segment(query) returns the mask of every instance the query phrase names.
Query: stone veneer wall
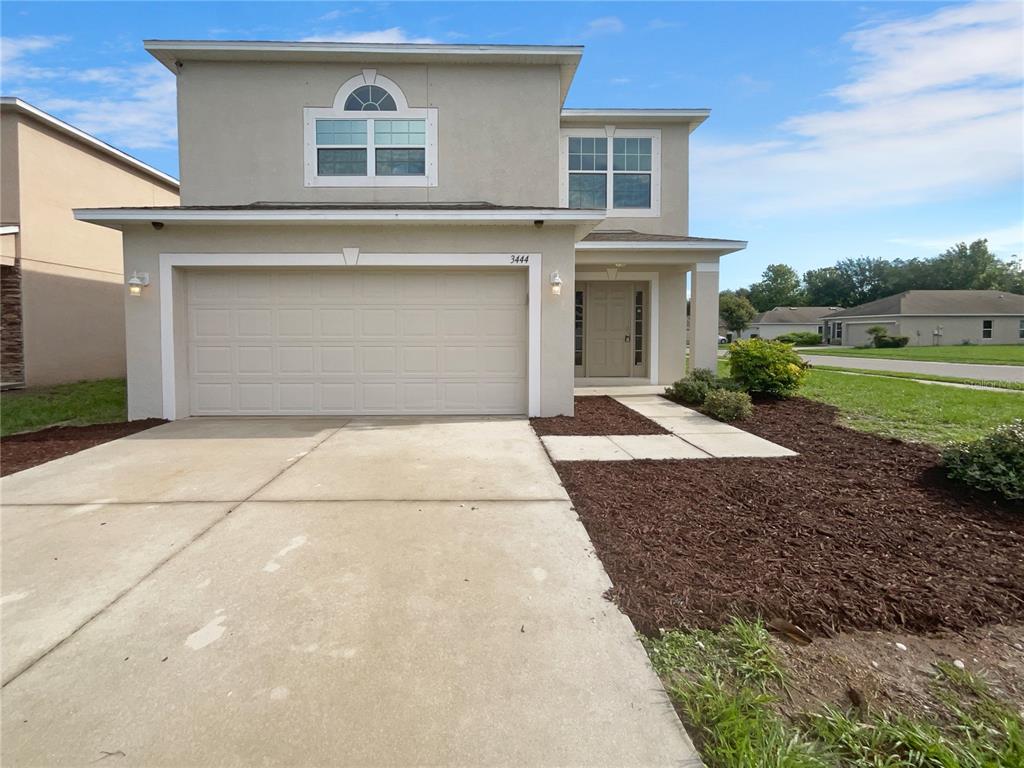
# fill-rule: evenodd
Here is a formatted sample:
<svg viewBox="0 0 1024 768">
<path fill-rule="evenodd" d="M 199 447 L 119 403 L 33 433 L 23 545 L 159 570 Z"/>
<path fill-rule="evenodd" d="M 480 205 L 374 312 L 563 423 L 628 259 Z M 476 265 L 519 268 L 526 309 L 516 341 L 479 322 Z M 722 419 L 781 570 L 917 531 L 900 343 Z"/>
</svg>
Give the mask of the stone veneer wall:
<svg viewBox="0 0 1024 768">
<path fill-rule="evenodd" d="M 21 272 L 20 265 L 16 264 L 12 266 L 6 265 L 0 266 L 0 380 L 4 385 L 24 383 Z"/>
</svg>

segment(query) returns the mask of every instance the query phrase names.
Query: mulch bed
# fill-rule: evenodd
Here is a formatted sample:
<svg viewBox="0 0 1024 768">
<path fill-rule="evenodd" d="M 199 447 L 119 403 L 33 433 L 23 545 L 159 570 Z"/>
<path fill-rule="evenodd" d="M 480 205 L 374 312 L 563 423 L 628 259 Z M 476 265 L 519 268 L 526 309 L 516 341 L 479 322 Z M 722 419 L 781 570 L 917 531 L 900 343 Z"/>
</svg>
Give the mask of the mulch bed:
<svg viewBox="0 0 1024 768">
<path fill-rule="evenodd" d="M 785 619 L 816 635 L 854 629 L 953 630 L 1024 620 L 1024 509 L 962 492 L 943 479 L 935 449 L 854 431 L 836 424 L 834 407 L 802 399 L 761 402 L 742 428 L 801 453 L 798 457 L 767 459 L 719 459 L 682 461 L 562 462 L 555 465 L 614 585 L 610 595 L 641 631 L 651 633 L 661 628 L 716 627 L 732 615 Z"/>
<path fill-rule="evenodd" d="M 669 432 L 657 424 L 608 396 L 584 396 L 575 398 L 574 416 L 531 418 L 531 424 L 538 435 L 543 436 L 556 435 L 571 436 L 667 434 Z"/>
<path fill-rule="evenodd" d="M 167 422 L 161 419 L 147 419 L 127 422 L 82 426 L 52 427 L 33 432 L 17 434 L 0 439 L 0 476 L 7 475 L 116 439 L 148 429 Z"/>
</svg>

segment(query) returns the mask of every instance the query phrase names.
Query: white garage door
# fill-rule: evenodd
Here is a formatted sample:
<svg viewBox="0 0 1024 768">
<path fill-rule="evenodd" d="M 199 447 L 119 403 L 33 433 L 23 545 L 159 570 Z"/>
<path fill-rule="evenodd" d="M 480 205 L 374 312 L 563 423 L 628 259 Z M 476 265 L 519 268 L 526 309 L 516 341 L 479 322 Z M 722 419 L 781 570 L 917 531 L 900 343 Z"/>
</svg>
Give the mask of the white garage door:
<svg viewBox="0 0 1024 768">
<path fill-rule="evenodd" d="M 527 290 L 525 270 L 365 270 L 345 268 L 314 270 L 195 270 L 188 274 L 188 353 L 190 403 L 192 415 L 259 414 L 524 414 L 527 409 Z"/>
</svg>

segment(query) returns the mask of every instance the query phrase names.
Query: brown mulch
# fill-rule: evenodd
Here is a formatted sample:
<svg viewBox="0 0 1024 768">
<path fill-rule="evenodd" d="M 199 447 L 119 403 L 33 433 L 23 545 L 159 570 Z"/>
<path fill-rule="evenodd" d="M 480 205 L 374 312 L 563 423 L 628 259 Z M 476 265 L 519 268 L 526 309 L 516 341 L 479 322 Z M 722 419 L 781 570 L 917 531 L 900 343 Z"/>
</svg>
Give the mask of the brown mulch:
<svg viewBox="0 0 1024 768">
<path fill-rule="evenodd" d="M 960 492 L 943 478 L 935 449 L 853 431 L 835 423 L 835 408 L 800 398 L 760 403 L 742 428 L 799 452 L 801 456 L 775 459 L 719 459 L 682 461 L 562 462 L 555 465 L 614 585 L 610 595 L 643 633 L 678 627 L 716 627 L 732 615 L 786 619 L 816 635 L 856 629 L 899 629 L 914 632 L 956 630 L 1024 619 L 1024 509 Z"/>
<path fill-rule="evenodd" d="M 163 419 L 145 419 L 136 421 L 84 426 L 51 427 L 32 432 L 13 435 L 0 439 L 0 476 L 7 475 L 65 456 L 73 454 L 88 448 L 166 423 Z"/>
<path fill-rule="evenodd" d="M 654 422 L 608 396 L 584 396 L 575 398 L 574 417 L 566 416 L 533 418 L 529 421 L 539 436 L 555 435 L 570 436 L 668 434 L 666 430 Z"/>
</svg>

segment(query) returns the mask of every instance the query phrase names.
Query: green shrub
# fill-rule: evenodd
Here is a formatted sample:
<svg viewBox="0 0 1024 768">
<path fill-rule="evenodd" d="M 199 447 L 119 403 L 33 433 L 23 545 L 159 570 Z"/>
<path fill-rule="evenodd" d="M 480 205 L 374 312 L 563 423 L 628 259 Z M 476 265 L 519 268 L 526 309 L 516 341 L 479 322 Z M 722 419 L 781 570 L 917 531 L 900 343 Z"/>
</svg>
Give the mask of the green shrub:
<svg viewBox="0 0 1024 768">
<path fill-rule="evenodd" d="M 895 348 L 907 346 L 910 337 L 904 336 L 889 336 L 887 327 L 880 325 L 876 325 L 868 328 L 866 332 L 872 339 L 870 346 L 877 348 Z"/>
<path fill-rule="evenodd" d="M 1018 419 L 1010 423 L 999 426 L 988 435 L 975 441 L 952 443 L 943 450 L 942 458 L 947 474 L 950 478 L 976 489 L 993 492 L 1009 500 L 1024 500 L 1024 420 Z"/>
<path fill-rule="evenodd" d="M 718 378 L 715 373 L 709 369 L 696 369 L 691 373 L 666 388 L 665 393 L 669 398 L 685 404 L 698 406 L 704 403 L 710 392 L 721 389 L 733 391 L 738 391 L 742 388 L 730 378 Z"/>
<path fill-rule="evenodd" d="M 716 389 L 708 393 L 701 409 L 706 414 L 720 421 L 729 422 L 747 418 L 754 413 L 750 395 L 745 392 Z"/>
<path fill-rule="evenodd" d="M 792 394 L 797 390 L 805 377 L 808 366 L 793 349 L 791 345 L 780 342 L 760 339 L 733 342 L 729 348 L 729 364 L 732 377 L 745 391 L 785 396 Z"/>
<path fill-rule="evenodd" d="M 791 332 L 777 336 L 775 340 L 781 342 L 801 346 L 810 346 L 819 345 L 823 342 L 821 336 L 816 332 Z"/>
</svg>

